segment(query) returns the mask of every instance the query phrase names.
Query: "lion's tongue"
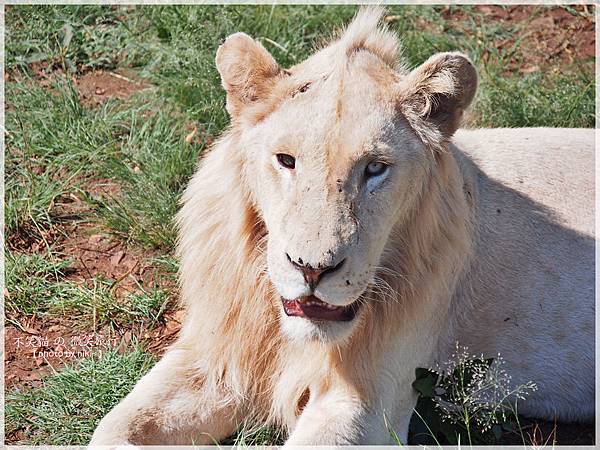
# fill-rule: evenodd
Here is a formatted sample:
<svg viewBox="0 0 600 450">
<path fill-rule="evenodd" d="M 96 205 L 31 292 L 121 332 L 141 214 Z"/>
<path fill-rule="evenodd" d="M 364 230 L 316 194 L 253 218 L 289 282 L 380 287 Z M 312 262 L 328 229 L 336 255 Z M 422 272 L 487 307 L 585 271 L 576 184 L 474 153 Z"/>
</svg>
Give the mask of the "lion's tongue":
<svg viewBox="0 0 600 450">
<path fill-rule="evenodd" d="M 338 307 L 323 302 L 314 296 L 310 296 L 302 299 L 290 300 L 282 299 L 285 313 L 289 316 L 303 317 L 320 320 L 341 321 L 349 321 L 353 319 L 355 314 L 354 308 L 350 306 Z"/>
</svg>

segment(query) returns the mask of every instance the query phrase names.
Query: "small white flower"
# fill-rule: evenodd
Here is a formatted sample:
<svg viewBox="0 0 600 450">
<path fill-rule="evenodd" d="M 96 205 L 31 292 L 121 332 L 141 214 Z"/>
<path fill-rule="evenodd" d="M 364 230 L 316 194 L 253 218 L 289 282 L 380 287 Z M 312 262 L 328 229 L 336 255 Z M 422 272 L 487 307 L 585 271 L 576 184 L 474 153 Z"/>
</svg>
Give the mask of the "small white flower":
<svg viewBox="0 0 600 450">
<path fill-rule="evenodd" d="M 513 386 L 512 378 L 504 369 L 505 362 L 499 353 L 489 368 L 484 362 L 484 355 L 474 356 L 469 353 L 466 347 L 461 347 L 457 345 L 450 361 L 438 365 L 435 370 L 442 375 L 434 391 L 434 397 L 435 407 L 440 411 L 442 421 L 465 426 L 477 425 L 482 432 L 490 431 L 493 425 L 506 421 L 509 413 L 516 411 L 516 401 L 524 400 L 529 393 L 538 389 L 535 383 L 530 382 L 517 386 Z M 464 378 L 470 376 L 469 381 Z"/>
</svg>

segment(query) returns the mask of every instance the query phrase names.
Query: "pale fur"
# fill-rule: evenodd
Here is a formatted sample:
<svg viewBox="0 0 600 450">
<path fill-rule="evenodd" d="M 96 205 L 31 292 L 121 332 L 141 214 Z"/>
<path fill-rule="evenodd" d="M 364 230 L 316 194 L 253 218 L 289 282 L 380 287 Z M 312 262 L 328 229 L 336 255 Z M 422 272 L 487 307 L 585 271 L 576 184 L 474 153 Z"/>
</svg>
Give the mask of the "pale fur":
<svg viewBox="0 0 600 450">
<path fill-rule="evenodd" d="M 405 441 L 416 395 L 411 386 L 415 369 L 446 360 L 456 341 L 488 356 L 503 355 L 516 382 L 535 381 L 541 390 L 521 406 L 523 413 L 548 419 L 591 420 L 594 414 L 593 327 L 593 132 L 589 130 L 509 129 L 461 131 L 449 142 L 475 91 L 476 78 L 469 60 L 459 53 L 439 54 L 409 73 L 400 62 L 397 38 L 378 26 L 381 9 L 363 9 L 346 33 L 303 63 L 287 70 L 278 68 L 265 50 L 246 35 L 236 34 L 219 49 L 217 60 L 233 125 L 203 158 L 185 193 L 178 218 L 181 295 L 188 313 L 180 338 L 157 365 L 99 425 L 91 444 L 212 443 L 229 436 L 244 421 L 279 424 L 290 433 L 286 444 L 393 444 L 390 427 Z M 286 252 L 313 264 L 329 265 L 346 258 L 341 270 L 320 282 L 315 294 L 334 305 L 346 305 L 358 299 L 363 305 L 351 323 L 319 323 L 283 314 L 279 297 L 306 295 L 308 289 L 297 270 L 284 258 Z M 353 172 L 367 152 L 392 159 L 388 175 L 370 183 L 368 193 Z M 274 152 L 295 153 L 298 163 L 294 173 L 283 170 L 273 159 Z M 242 49 L 250 50 L 255 60 L 236 63 Z"/>
</svg>

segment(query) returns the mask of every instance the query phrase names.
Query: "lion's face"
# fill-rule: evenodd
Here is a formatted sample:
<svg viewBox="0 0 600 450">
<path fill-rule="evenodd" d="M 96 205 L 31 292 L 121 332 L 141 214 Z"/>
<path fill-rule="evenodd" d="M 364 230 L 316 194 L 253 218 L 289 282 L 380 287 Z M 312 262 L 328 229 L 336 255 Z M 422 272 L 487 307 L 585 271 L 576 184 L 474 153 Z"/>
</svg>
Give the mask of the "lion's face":
<svg viewBox="0 0 600 450">
<path fill-rule="evenodd" d="M 268 273 L 282 300 L 284 327 L 293 334 L 332 334 L 350 330 L 355 315 L 360 312 L 358 300 L 373 278 L 392 227 L 403 213 L 410 210 L 432 157 L 397 113 L 392 92 L 371 78 L 365 69 L 374 57 L 366 53 L 355 57 L 345 73 L 313 77 L 300 71 L 294 74 L 299 84 L 308 79 L 311 84 L 282 103 L 277 110 L 244 134 L 245 147 L 248 153 L 247 168 L 253 179 L 256 202 L 268 231 Z"/>
<path fill-rule="evenodd" d="M 406 80 L 372 49 L 361 48 L 339 57 L 343 40 L 321 51 L 300 65 L 282 72 L 263 47 L 244 35 L 238 34 L 229 38 L 218 51 L 217 60 L 228 96 L 228 110 L 238 122 L 240 145 L 244 152 L 244 174 L 252 193 L 252 198 L 268 232 L 267 263 L 270 280 L 281 297 L 279 305 L 284 330 L 295 339 L 316 338 L 326 341 L 340 340 L 351 333 L 361 314 L 361 306 L 369 299 L 365 293 L 376 276 L 392 229 L 403 221 L 414 209 L 435 159 L 433 151 L 410 123 L 399 104 L 403 95 L 410 101 Z M 241 55 L 255 65 L 255 72 L 269 78 L 248 93 L 248 79 L 243 82 L 244 93 L 233 96 L 231 92 L 241 84 L 226 76 L 232 64 L 225 56 Z M 232 76 L 247 76 L 253 72 L 246 67 L 244 72 L 236 71 Z M 262 103 L 255 97 L 265 97 Z"/>
</svg>

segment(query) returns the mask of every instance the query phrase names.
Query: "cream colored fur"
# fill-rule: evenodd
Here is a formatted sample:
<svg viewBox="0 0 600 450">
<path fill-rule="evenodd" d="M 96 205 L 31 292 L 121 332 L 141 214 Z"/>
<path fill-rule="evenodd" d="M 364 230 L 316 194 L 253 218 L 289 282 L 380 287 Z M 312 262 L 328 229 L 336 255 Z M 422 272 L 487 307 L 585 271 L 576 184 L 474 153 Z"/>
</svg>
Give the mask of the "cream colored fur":
<svg viewBox="0 0 600 450">
<path fill-rule="evenodd" d="M 181 293 L 188 315 L 178 341 L 115 409 L 102 420 L 91 442 L 96 445 L 212 443 L 229 436 L 244 420 L 281 425 L 290 433 L 286 444 L 392 444 L 390 427 L 404 440 L 417 395 L 411 387 L 415 369 L 445 360 L 456 341 L 492 357 L 500 351 L 515 382 L 535 381 L 540 391 L 521 405 L 523 414 L 558 420 L 592 420 L 594 413 L 594 312 L 593 131 L 561 129 L 508 129 L 455 131 L 476 90 L 476 74 L 468 58 L 458 53 L 437 54 L 411 73 L 399 62 L 397 37 L 378 26 L 380 9 L 364 9 L 341 37 L 297 66 L 283 70 L 260 44 L 243 34 L 232 35 L 218 50 L 217 60 L 233 124 L 203 159 L 184 196 L 178 219 L 180 233 Z M 346 262 L 318 284 L 314 295 L 336 306 L 359 301 L 361 306 L 353 322 L 321 322 L 283 315 L 280 297 L 294 298 L 311 293 L 301 275 L 287 260 L 286 253 L 313 265 Z M 374 160 L 388 163 L 388 169 L 376 179 L 364 179 L 365 165 Z M 275 153 L 287 153 L 297 158 L 294 171 L 278 166 Z"/>
</svg>

